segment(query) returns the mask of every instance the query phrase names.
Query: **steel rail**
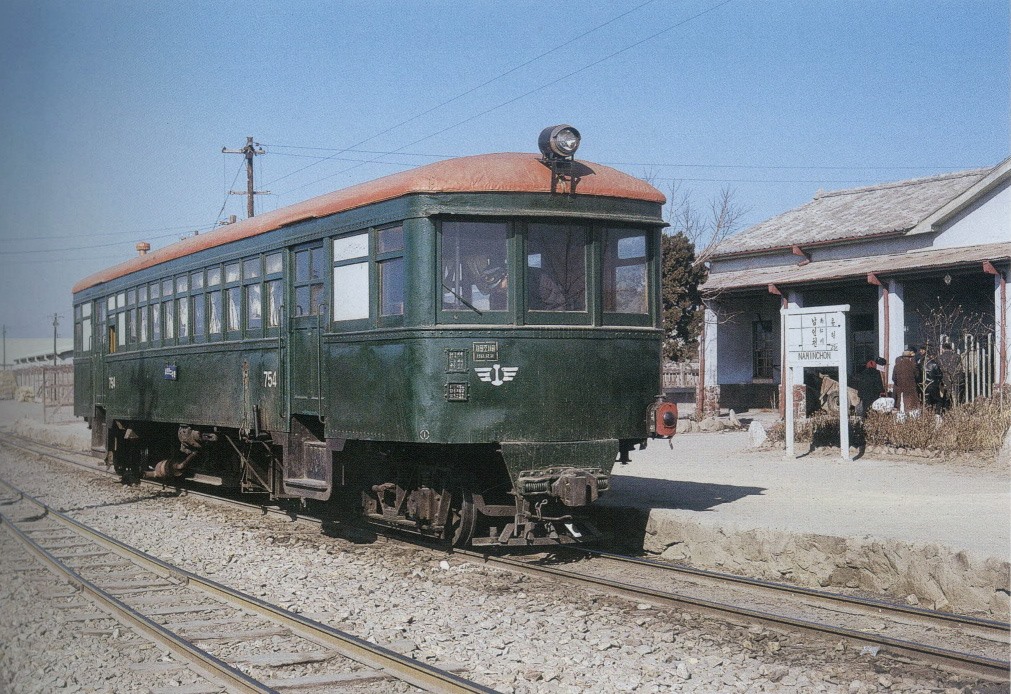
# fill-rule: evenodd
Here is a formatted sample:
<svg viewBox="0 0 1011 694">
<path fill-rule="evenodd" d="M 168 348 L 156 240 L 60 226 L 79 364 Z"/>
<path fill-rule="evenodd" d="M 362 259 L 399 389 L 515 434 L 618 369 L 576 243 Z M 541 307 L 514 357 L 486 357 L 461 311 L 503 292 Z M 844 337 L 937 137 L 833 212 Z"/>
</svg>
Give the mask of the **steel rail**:
<svg viewBox="0 0 1011 694">
<path fill-rule="evenodd" d="M 288 628 L 295 634 L 329 647 L 345 657 L 378 670 L 389 673 L 397 679 L 430 692 L 494 694 L 495 690 L 484 686 L 334 628 L 288 611 L 209 579 L 172 565 L 107 535 L 57 511 L 5 481 L 0 480 L 3 485 L 38 507 L 48 516 L 107 549 L 157 574 L 170 577 L 189 587 L 194 587 L 223 601 L 269 619 Z M 102 591 L 74 573 L 74 583 L 91 585 L 91 590 Z M 261 689 L 240 689 L 240 691 L 270 692 L 275 691 L 260 685 Z M 167 635 L 172 633 L 143 617 L 151 625 Z M 125 610 L 133 610 L 116 600 Z"/>
<path fill-rule="evenodd" d="M 681 574 L 713 583 L 734 583 L 753 589 L 801 597 L 812 602 L 835 607 L 844 606 L 852 608 L 861 613 L 873 613 L 877 615 L 898 616 L 924 626 L 956 626 L 974 628 L 988 635 L 1006 638 L 1011 634 L 1011 623 L 951 613 L 937 611 L 919 607 L 854 596 L 843 595 L 801 586 L 797 586 L 663 562 L 651 559 L 618 554 L 591 548 L 566 546 L 566 550 L 599 557 L 621 563 L 647 567 L 669 573 Z"/>
<path fill-rule="evenodd" d="M 857 644 L 878 646 L 887 652 L 941 665 L 950 670 L 998 682 L 1011 682 L 1011 663 L 986 657 L 885 636 L 875 636 L 859 631 L 726 604 L 671 592 L 654 590 L 634 585 L 472 550 L 453 549 L 454 554 L 479 562 L 534 576 L 547 576 L 575 585 L 579 585 L 640 601 L 673 606 L 683 606 L 721 619 L 736 618 L 748 624 L 756 623 L 821 635 L 830 635 Z M 754 579 L 666 564 L 645 559 L 613 554 L 594 549 L 569 547 L 584 552 L 669 570 L 679 570 L 714 580 L 724 577 L 729 581 L 756 588 L 770 588 L 782 585 L 782 591 L 830 602 L 835 594 L 805 588 L 769 583 Z M 1007 633 L 1011 632 L 1011 626 L 1004 623 L 875 601 L 867 601 L 874 609 L 883 610 L 894 607 L 905 617 L 925 619 L 937 615 L 938 621 Z M 178 486 L 145 480 L 160 487 L 178 489 L 212 500 L 247 509 L 254 508 L 264 513 L 274 513 L 319 524 L 321 519 L 290 513 L 278 508 L 228 499 Z M 36 451 L 16 443 L 10 444 L 34 453 L 54 457 L 94 471 L 102 471 L 62 457 Z M 848 596 L 836 596 L 853 604 L 862 600 Z M 402 541 L 387 534 L 393 541 Z"/>
<path fill-rule="evenodd" d="M 531 562 L 467 550 L 453 550 L 458 554 L 492 565 L 534 576 L 549 576 L 558 581 L 615 594 L 638 601 L 677 607 L 684 607 L 722 619 L 739 619 L 745 624 L 758 624 L 819 635 L 836 637 L 862 646 L 876 646 L 893 654 L 938 664 L 950 670 L 997 682 L 1011 682 L 1011 663 L 982 656 L 885 636 L 873 635 L 851 629 L 776 614 L 665 591 L 655 590 L 618 581 L 536 564 Z"/>
<path fill-rule="evenodd" d="M 259 694 L 273 694 L 277 691 L 267 686 L 174 633 L 140 613 L 68 567 L 19 528 L 7 514 L 0 512 L 0 524 L 47 567 L 90 598 L 94 603 L 112 613 L 120 622 L 129 626 L 166 648 L 204 678 L 223 685 L 231 691 Z M 36 501 L 22 493 L 22 500 Z"/>
</svg>

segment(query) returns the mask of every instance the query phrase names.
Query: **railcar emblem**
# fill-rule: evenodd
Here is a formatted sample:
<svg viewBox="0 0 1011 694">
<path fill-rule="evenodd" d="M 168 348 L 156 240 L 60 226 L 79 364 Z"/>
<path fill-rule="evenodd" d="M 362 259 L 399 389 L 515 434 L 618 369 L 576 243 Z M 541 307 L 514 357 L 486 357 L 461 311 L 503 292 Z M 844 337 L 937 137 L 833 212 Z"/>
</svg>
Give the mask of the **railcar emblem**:
<svg viewBox="0 0 1011 694">
<path fill-rule="evenodd" d="M 512 381 L 518 373 L 519 367 L 502 367 L 498 364 L 495 364 L 491 367 L 474 368 L 476 373 L 482 382 L 489 382 L 494 386 L 499 386 L 506 382 Z"/>
</svg>

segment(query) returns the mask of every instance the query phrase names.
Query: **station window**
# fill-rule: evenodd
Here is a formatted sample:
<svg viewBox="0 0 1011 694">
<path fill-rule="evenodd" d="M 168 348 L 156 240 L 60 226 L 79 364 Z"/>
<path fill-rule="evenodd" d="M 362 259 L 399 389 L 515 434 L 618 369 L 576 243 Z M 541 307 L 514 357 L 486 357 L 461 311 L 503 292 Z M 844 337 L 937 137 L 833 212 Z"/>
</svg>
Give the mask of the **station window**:
<svg viewBox="0 0 1011 694">
<path fill-rule="evenodd" d="M 495 311 L 508 309 L 509 265 L 507 251 L 509 228 L 506 222 L 486 222 L 448 221 L 442 223 L 441 277 L 443 310 Z"/>
<path fill-rule="evenodd" d="M 404 309 L 404 233 L 402 224 L 398 226 L 377 230 L 377 265 L 379 282 L 380 316 L 404 315 Z"/>
<path fill-rule="evenodd" d="M 325 313 L 326 302 L 324 276 L 324 269 L 326 265 L 325 248 L 320 245 L 295 250 L 295 297 L 294 316 L 318 315 Z"/>
<path fill-rule="evenodd" d="M 545 223 L 533 223 L 528 226 L 527 247 L 526 293 L 528 310 L 537 311 L 557 311 L 580 312 L 586 311 L 586 251 L 588 232 L 586 228 L 575 224 Z"/>
<path fill-rule="evenodd" d="M 333 240 L 334 267 L 333 272 L 333 320 L 337 321 L 363 319 L 369 318 L 369 283 L 368 258 L 369 248 L 368 231 Z"/>
<path fill-rule="evenodd" d="M 603 308 L 604 312 L 632 314 L 649 314 L 647 294 L 647 239 L 645 233 L 639 230 L 609 228 L 604 233 L 603 282 Z"/>
<path fill-rule="evenodd" d="M 753 322 L 753 378 L 760 379 L 772 379 L 774 374 L 774 356 L 779 347 L 779 339 L 774 335 L 772 321 L 765 321 L 759 320 Z"/>
</svg>

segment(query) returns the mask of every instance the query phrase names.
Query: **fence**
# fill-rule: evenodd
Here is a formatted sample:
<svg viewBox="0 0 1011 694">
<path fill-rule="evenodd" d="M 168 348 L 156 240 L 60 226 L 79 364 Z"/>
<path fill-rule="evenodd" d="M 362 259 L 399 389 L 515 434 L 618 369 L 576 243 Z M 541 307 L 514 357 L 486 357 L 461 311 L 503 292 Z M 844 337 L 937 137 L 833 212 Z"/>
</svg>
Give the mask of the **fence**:
<svg viewBox="0 0 1011 694">
<path fill-rule="evenodd" d="M 74 372 L 72 363 L 67 365 L 33 367 L 12 370 L 17 387 L 30 389 L 34 401 L 42 403 L 45 421 L 72 416 L 74 397 Z"/>
<path fill-rule="evenodd" d="M 968 402 L 980 397 L 986 397 L 992 395 L 996 378 L 994 342 L 994 334 L 991 333 L 980 339 L 970 335 L 965 336 L 958 352 L 961 359 L 964 376 L 962 397 L 963 401 Z"/>
<path fill-rule="evenodd" d="M 679 388 L 696 388 L 699 378 L 699 366 L 698 362 L 668 362 L 663 365 L 662 374 L 662 382 L 664 390 Z"/>
</svg>

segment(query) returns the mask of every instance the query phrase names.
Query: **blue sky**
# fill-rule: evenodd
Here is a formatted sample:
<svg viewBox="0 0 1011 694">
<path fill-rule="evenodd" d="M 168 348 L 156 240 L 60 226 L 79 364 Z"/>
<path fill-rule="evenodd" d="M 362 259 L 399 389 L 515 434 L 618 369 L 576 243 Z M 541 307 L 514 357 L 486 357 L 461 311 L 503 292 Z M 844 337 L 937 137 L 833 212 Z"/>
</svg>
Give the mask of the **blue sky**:
<svg viewBox="0 0 1011 694">
<path fill-rule="evenodd" d="M 258 210 L 270 210 L 335 189 L 445 157 L 497 151 L 536 151 L 536 136 L 543 126 L 568 121 L 584 134 L 579 157 L 652 178 L 662 190 L 678 179 L 701 205 L 729 186 L 750 225 L 807 201 L 815 192 L 996 164 L 1009 154 L 1009 2 L 902 1 L 670 0 L 549 4 L 512 0 L 465 2 L 165 2 L 8 0 L 0 9 L 0 152 L 0 318 L 12 336 L 49 335 L 52 312 L 64 314 L 62 335 L 70 335 L 70 287 L 78 278 L 132 256 L 139 239 L 161 248 L 190 230 L 209 230 L 221 216 L 246 214 L 244 198 L 227 195 L 242 157 L 222 154 L 221 147 L 239 148 L 251 134 L 269 153 L 256 159 L 257 187 L 273 193 L 257 200 Z"/>
</svg>

